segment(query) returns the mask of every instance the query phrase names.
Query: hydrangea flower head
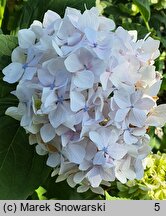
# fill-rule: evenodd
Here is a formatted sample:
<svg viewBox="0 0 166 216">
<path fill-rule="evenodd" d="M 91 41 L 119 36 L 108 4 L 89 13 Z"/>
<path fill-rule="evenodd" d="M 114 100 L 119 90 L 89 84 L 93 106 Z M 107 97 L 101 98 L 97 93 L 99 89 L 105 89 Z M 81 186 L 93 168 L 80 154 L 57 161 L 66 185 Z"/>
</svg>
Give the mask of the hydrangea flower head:
<svg viewBox="0 0 166 216">
<path fill-rule="evenodd" d="M 157 105 L 155 100 L 161 84 L 161 78 L 153 65 L 154 61 L 159 55 L 159 41 L 149 37 L 137 41 L 137 31 L 127 31 L 121 27 L 115 28 L 115 22 L 100 15 L 95 7 L 82 13 L 78 10 L 67 7 L 63 19 L 56 13 L 50 10 L 45 13 L 43 22 L 34 21 L 29 29 L 23 29 L 18 32 L 18 47 L 13 50 L 11 63 L 3 69 L 4 81 L 11 83 L 17 83 L 17 88 L 13 93 L 19 100 L 18 107 L 11 107 L 7 109 L 6 114 L 20 121 L 20 125 L 24 127 L 29 136 L 29 144 L 36 144 L 36 150 L 39 155 L 48 155 L 47 165 L 53 168 L 52 176 L 58 175 L 57 182 L 66 179 L 71 188 L 78 185 L 78 192 L 84 192 L 90 188 L 93 192 L 103 193 L 102 185 L 110 185 L 116 178 L 123 183 L 129 180 L 142 178 L 144 172 L 142 161 L 150 152 L 149 137 L 146 131 L 149 126 L 163 126 L 166 121 L 166 105 Z"/>
</svg>

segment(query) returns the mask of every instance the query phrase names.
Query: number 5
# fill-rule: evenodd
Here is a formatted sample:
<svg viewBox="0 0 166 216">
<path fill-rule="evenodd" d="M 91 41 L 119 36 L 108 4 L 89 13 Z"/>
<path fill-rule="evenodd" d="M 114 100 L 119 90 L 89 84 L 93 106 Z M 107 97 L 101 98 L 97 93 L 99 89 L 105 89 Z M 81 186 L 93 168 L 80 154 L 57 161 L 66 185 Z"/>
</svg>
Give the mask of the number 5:
<svg viewBox="0 0 166 216">
<path fill-rule="evenodd" d="M 160 203 L 155 203 L 154 209 L 155 211 L 159 211 L 160 209 Z"/>
</svg>

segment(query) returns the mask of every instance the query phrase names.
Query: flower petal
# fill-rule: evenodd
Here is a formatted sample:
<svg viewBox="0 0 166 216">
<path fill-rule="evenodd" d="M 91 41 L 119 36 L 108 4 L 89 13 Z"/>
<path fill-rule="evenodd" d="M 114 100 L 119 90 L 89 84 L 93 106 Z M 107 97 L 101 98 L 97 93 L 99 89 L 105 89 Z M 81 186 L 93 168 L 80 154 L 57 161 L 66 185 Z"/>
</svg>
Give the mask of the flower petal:
<svg viewBox="0 0 166 216">
<path fill-rule="evenodd" d="M 61 18 L 57 13 L 50 10 L 49 10 L 44 14 L 43 23 L 43 27 L 45 28 L 52 24 L 52 23 L 56 21 L 56 20 Z"/>
<path fill-rule="evenodd" d="M 65 61 L 65 65 L 67 70 L 70 72 L 75 72 L 81 70 L 85 69 L 84 68 L 83 64 L 81 63 L 77 55 L 76 54 L 73 54 L 69 55 Z"/>
<path fill-rule="evenodd" d="M 6 110 L 5 114 L 15 119 L 20 121 L 23 114 L 24 113 L 21 113 L 19 109 L 17 108 L 19 107 L 10 107 Z"/>
<path fill-rule="evenodd" d="M 25 70 L 24 74 L 23 75 L 22 80 L 32 80 L 35 74 L 36 74 L 37 68 L 35 67 L 27 67 Z"/>
<path fill-rule="evenodd" d="M 154 105 L 155 107 L 155 103 L 153 99 L 146 97 L 147 98 L 142 98 L 139 100 L 138 101 L 134 106 L 135 107 L 142 110 L 150 110 Z"/>
<path fill-rule="evenodd" d="M 49 154 L 46 164 L 51 167 L 55 168 L 59 163 L 60 165 L 60 154 L 58 153 L 52 153 L 50 154 Z"/>
<path fill-rule="evenodd" d="M 130 132 L 126 130 L 124 133 L 124 139 L 125 143 L 129 144 L 133 144 L 137 142 L 138 140 L 136 137 L 131 134 L 130 133 Z"/>
<path fill-rule="evenodd" d="M 77 190 L 78 193 L 82 193 L 86 192 L 89 188 L 89 186 L 83 185 L 82 185 L 78 187 Z"/>
<path fill-rule="evenodd" d="M 85 70 L 83 71 L 75 73 L 77 74 L 73 77 L 73 81 L 74 85 L 80 88 L 85 89 L 92 88 L 92 87 L 94 83 L 94 75 L 91 71 L 87 71 Z"/>
<path fill-rule="evenodd" d="M 18 81 L 21 77 L 23 74 L 24 70 L 22 66 L 22 64 L 15 62 L 16 63 L 12 63 L 8 65 L 8 66 L 3 69 L 3 71 L 2 71 L 5 76 L 4 76 L 3 80 L 9 83 L 14 83 Z"/>
<path fill-rule="evenodd" d="M 97 152 L 93 160 L 93 164 L 96 165 L 104 165 L 106 162 L 106 158 L 104 156 L 104 152 L 102 151 L 98 151 L 100 152 Z"/>
<path fill-rule="evenodd" d="M 130 99 L 130 95 L 129 93 L 124 90 L 126 89 L 120 89 L 119 91 L 115 91 L 114 95 L 114 99 L 117 105 L 121 108 L 126 108 L 130 106 L 131 104 Z"/>
<path fill-rule="evenodd" d="M 91 187 L 91 191 L 94 193 L 104 195 L 104 189 L 101 187 Z"/>
<path fill-rule="evenodd" d="M 78 183 L 77 184 L 82 182 L 82 181 L 85 177 L 85 173 L 83 172 L 79 172 L 75 174 L 74 177 L 74 182 Z"/>
<path fill-rule="evenodd" d="M 70 102 L 71 110 L 75 112 L 76 112 L 84 108 L 85 104 L 85 99 L 83 95 L 79 92 L 73 91 L 70 92 L 70 97 L 71 101 Z"/>
<path fill-rule="evenodd" d="M 51 125 L 55 128 L 56 128 L 66 121 L 68 117 L 68 114 L 65 110 L 64 112 L 63 106 L 57 106 L 57 108 L 49 113 L 49 118 Z"/>
<path fill-rule="evenodd" d="M 98 167 L 94 167 L 86 174 L 88 175 L 86 175 L 91 184 L 92 187 L 98 187 L 100 184 L 102 180 L 100 173 L 100 168 Z"/>
<path fill-rule="evenodd" d="M 82 161 L 80 165 L 79 164 L 79 169 L 85 171 L 92 165 L 91 162 L 92 161 L 84 160 L 83 159 L 83 163 Z"/>
<path fill-rule="evenodd" d="M 98 16 L 91 11 L 90 10 L 86 10 L 83 14 L 82 17 L 81 15 L 78 21 L 78 27 L 81 31 L 85 32 L 83 31 L 87 28 L 93 28 L 94 30 L 98 30 L 97 29 L 99 25 L 99 23 Z"/>
<path fill-rule="evenodd" d="M 49 85 L 53 84 L 54 79 L 52 75 L 50 73 L 49 74 L 47 70 L 42 69 L 38 69 L 38 77 L 40 82 L 45 86 L 49 86 Z"/>
<path fill-rule="evenodd" d="M 139 109 L 134 108 L 130 110 L 128 117 L 128 123 L 138 127 L 143 127 L 145 125 L 146 117 L 146 113 L 143 111 Z"/>
<path fill-rule="evenodd" d="M 108 145 L 108 154 L 113 158 L 117 160 L 120 160 L 121 159 L 126 155 L 127 151 L 125 147 L 120 144 L 116 143 L 113 144 L 112 143 L 109 147 Z"/>
<path fill-rule="evenodd" d="M 128 108 L 124 108 L 126 109 L 118 109 L 115 116 L 115 121 L 119 122 L 124 121 L 130 109 Z"/>
<path fill-rule="evenodd" d="M 106 90 L 107 86 L 107 83 L 109 79 L 110 75 L 110 73 L 109 72 L 105 72 L 101 74 L 100 79 L 102 86 L 103 90 Z"/>
<path fill-rule="evenodd" d="M 50 141 L 54 138 L 56 134 L 55 133 L 55 129 L 49 124 L 45 124 L 41 127 L 40 132 L 42 140 L 46 143 Z"/>
<path fill-rule="evenodd" d="M 103 147 L 103 142 L 101 136 L 95 131 L 90 131 L 89 136 L 92 141 L 96 144 L 99 150 L 102 150 L 104 146 Z"/>
<path fill-rule="evenodd" d="M 150 112 L 148 117 L 146 121 L 146 125 L 154 126 L 159 127 L 157 126 L 162 127 L 165 125 L 166 121 L 166 104 L 161 104 L 163 105 L 160 105 L 152 109 L 152 111 Z"/>
<path fill-rule="evenodd" d="M 80 164 L 83 160 L 85 156 L 85 150 L 83 146 L 78 144 L 73 144 L 71 143 L 67 145 L 64 150 L 65 154 L 69 161 L 73 163 Z"/>
<path fill-rule="evenodd" d="M 28 29 L 21 29 L 20 31 L 19 29 L 18 36 L 18 42 L 20 47 L 24 49 L 28 49 L 30 47 L 35 44 L 36 36 L 34 32 L 32 30 Z"/>
<path fill-rule="evenodd" d="M 86 28 L 85 30 L 85 34 L 89 42 L 93 44 L 92 45 L 96 43 L 97 43 L 97 32 L 94 30 L 90 28 Z"/>
</svg>

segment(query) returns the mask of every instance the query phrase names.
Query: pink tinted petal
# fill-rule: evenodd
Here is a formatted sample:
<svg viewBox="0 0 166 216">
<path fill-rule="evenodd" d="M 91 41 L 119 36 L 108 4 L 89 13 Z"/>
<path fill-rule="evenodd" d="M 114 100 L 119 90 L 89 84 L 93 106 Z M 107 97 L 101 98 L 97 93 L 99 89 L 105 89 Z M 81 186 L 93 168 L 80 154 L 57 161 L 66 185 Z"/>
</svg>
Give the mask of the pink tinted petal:
<svg viewBox="0 0 166 216">
<path fill-rule="evenodd" d="M 94 74 L 90 71 L 83 70 L 85 71 L 77 72 L 76 74 L 73 78 L 73 82 L 75 85 L 76 86 L 80 88 L 85 89 L 92 88 L 92 87 L 94 83 Z"/>
</svg>

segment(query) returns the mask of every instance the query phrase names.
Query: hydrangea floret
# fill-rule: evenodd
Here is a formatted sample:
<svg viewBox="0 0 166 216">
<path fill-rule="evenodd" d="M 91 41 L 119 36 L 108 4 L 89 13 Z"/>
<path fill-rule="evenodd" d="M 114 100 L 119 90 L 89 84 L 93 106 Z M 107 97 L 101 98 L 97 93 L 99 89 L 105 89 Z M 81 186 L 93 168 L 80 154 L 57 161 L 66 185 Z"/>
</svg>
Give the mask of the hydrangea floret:
<svg viewBox="0 0 166 216">
<path fill-rule="evenodd" d="M 113 20 L 101 16 L 96 8 L 86 9 L 83 14 L 78 10 L 67 7 L 63 19 L 56 13 L 50 10 L 46 12 L 42 23 L 36 20 L 32 24 L 29 29 L 21 29 L 18 33 L 18 46 L 12 52 L 12 63 L 3 69 L 4 81 L 17 84 L 16 90 L 12 92 L 19 100 L 18 107 L 8 107 L 6 114 L 20 121 L 20 125 L 24 128 L 29 135 L 29 144 L 36 144 L 36 152 L 41 155 L 48 155 L 47 165 L 53 168 L 52 176 L 58 175 L 56 182 L 66 180 L 71 187 L 78 185 L 77 192 L 84 192 L 90 189 L 94 192 L 103 194 L 102 185 L 108 185 L 116 179 L 123 183 L 135 179 L 142 179 L 144 171 L 142 161 L 150 153 L 148 130 L 149 125 L 159 127 L 164 125 L 166 121 L 166 105 L 157 106 L 156 100 L 161 84 L 161 74 L 155 70 L 154 61 L 159 55 L 159 41 L 154 39 L 147 35 L 144 39 L 137 40 L 137 31 L 128 31 L 121 27 L 116 28 Z"/>
</svg>

